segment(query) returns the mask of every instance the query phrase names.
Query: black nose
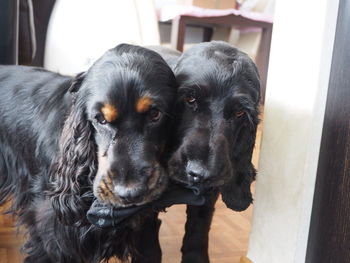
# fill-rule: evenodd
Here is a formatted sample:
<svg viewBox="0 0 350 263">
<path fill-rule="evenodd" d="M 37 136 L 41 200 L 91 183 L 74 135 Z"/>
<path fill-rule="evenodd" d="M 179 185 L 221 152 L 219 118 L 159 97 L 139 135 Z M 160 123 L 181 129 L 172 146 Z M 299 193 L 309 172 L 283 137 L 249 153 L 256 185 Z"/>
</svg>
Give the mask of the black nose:
<svg viewBox="0 0 350 263">
<path fill-rule="evenodd" d="M 129 203 L 138 201 L 142 199 L 142 196 L 144 192 L 142 188 L 138 187 L 139 188 L 134 188 L 118 185 L 114 187 L 114 189 L 117 196 L 125 202 L 127 202 Z"/>
<path fill-rule="evenodd" d="M 195 161 L 188 161 L 186 168 L 186 170 L 187 176 L 189 181 L 193 183 L 197 183 L 202 182 L 207 176 L 208 178 L 208 172 L 206 168 L 199 162 Z"/>
<path fill-rule="evenodd" d="M 204 176 L 200 173 L 199 173 L 196 171 L 189 171 L 187 174 L 187 175 L 191 181 L 192 182 L 198 182 L 202 181 L 202 180 Z"/>
</svg>

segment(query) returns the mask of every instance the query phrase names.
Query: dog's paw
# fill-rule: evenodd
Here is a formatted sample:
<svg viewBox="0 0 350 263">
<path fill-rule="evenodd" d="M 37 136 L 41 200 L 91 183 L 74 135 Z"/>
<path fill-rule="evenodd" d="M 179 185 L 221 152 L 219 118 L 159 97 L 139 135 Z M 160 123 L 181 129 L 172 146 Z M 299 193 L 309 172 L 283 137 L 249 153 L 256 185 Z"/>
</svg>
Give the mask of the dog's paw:
<svg viewBox="0 0 350 263">
<path fill-rule="evenodd" d="M 182 256 L 182 260 L 181 263 L 210 263 L 208 254 L 205 254 L 192 252 L 191 253 L 187 253 Z"/>
</svg>

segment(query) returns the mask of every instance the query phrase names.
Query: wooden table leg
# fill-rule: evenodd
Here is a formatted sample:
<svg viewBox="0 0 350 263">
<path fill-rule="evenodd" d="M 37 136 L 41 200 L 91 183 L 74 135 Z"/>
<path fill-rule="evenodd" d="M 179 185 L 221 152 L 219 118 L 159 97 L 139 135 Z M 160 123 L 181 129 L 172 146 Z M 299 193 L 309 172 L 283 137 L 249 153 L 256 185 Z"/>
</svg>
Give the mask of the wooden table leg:
<svg viewBox="0 0 350 263">
<path fill-rule="evenodd" d="M 185 34 L 185 27 L 186 25 L 185 20 L 183 17 L 179 16 L 180 17 L 177 17 L 172 20 L 171 35 L 171 47 L 181 52 L 183 51 Z"/>
<path fill-rule="evenodd" d="M 214 31 L 212 27 L 204 27 L 203 30 L 203 42 L 207 42 L 211 41 L 213 35 L 213 31 Z"/>
<path fill-rule="evenodd" d="M 260 76 L 261 88 L 261 100 L 263 104 L 265 100 L 266 86 L 266 85 L 268 70 L 269 60 L 270 50 L 272 31 L 272 27 L 270 28 L 263 28 L 259 47 L 256 59 L 256 63 L 259 71 Z"/>
</svg>

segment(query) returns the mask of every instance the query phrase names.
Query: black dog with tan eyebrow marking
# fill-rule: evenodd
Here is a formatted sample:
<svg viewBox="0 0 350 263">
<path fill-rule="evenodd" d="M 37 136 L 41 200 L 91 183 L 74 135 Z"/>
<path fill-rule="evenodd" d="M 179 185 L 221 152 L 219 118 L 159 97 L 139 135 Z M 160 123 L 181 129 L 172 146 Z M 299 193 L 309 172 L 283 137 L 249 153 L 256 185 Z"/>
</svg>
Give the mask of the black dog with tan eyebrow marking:
<svg viewBox="0 0 350 263">
<path fill-rule="evenodd" d="M 179 87 L 176 113 L 177 119 L 176 131 L 172 140 L 172 154 L 168 163 L 169 173 L 171 179 L 188 187 L 201 189 L 212 195 L 203 207 L 188 206 L 187 215 L 186 232 L 182 249 L 183 254 L 182 263 L 209 262 L 208 251 L 208 235 L 215 203 L 219 191 L 221 192 L 223 200 L 229 208 L 238 211 L 245 210 L 252 201 L 250 185 L 255 178 L 255 170 L 251 162 L 252 154 L 255 143 L 256 130 L 258 122 L 258 109 L 260 94 L 259 78 L 256 66 L 247 55 L 226 43 L 222 42 L 200 43 L 191 48 L 182 55 L 174 70 Z"/>
<path fill-rule="evenodd" d="M 158 228 L 157 213 L 151 209 L 147 209 L 123 222 L 118 228 L 101 229 L 90 224 L 86 219 L 86 213 L 95 198 L 101 203 L 107 204 L 117 207 L 128 207 L 132 205 L 142 205 L 157 199 L 167 186 L 167 177 L 163 170 L 165 166 L 162 156 L 170 122 L 169 114 L 172 110 L 176 89 L 174 75 L 166 63 L 157 53 L 144 48 L 123 44 L 105 53 L 87 72 L 72 78 L 35 68 L 14 66 L 0 66 L 0 203 L 10 197 L 13 201 L 13 212 L 18 215 L 19 223 L 27 228 L 29 236 L 24 248 L 27 255 L 24 262 L 47 263 L 71 263 L 104 262 L 114 255 L 124 260 L 131 257 L 133 262 L 160 262 L 161 254 L 158 239 Z"/>
</svg>

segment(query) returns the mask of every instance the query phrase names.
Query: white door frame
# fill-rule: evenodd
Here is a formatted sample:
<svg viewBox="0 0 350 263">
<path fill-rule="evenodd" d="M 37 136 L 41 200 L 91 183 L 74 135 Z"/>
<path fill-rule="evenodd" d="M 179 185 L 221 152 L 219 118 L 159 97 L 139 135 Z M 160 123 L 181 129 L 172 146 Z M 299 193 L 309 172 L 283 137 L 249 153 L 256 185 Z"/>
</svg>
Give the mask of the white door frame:
<svg viewBox="0 0 350 263">
<path fill-rule="evenodd" d="M 339 0 L 315 0 L 301 1 L 277 0 L 275 14 L 264 114 L 264 127 L 260 154 L 259 171 L 257 179 L 254 208 L 248 253 L 248 257 L 255 263 L 300 263 L 305 262 L 305 258 L 317 167 L 331 63 Z"/>
</svg>

